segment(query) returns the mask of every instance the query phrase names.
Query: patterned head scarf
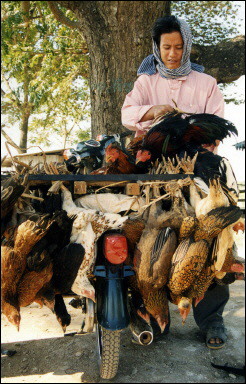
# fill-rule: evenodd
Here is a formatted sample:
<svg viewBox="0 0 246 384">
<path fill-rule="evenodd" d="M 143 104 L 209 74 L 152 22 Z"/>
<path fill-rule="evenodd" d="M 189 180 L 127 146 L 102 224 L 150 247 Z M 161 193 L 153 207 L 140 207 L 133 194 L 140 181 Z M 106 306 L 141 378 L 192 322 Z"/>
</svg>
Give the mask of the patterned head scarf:
<svg viewBox="0 0 246 384">
<path fill-rule="evenodd" d="M 200 72 L 204 72 L 204 67 L 200 65 L 190 62 L 190 57 L 192 42 L 192 35 L 189 26 L 185 21 L 180 19 L 176 17 L 179 25 L 184 45 L 183 48 L 183 52 L 181 62 L 179 67 L 175 69 L 168 69 L 164 64 L 161 58 L 159 49 L 155 41 L 153 39 L 153 54 L 146 57 L 141 64 L 137 72 L 137 75 L 146 74 L 150 75 L 155 74 L 157 70 L 161 77 L 173 79 L 185 76 L 189 74 L 193 70 Z"/>
</svg>

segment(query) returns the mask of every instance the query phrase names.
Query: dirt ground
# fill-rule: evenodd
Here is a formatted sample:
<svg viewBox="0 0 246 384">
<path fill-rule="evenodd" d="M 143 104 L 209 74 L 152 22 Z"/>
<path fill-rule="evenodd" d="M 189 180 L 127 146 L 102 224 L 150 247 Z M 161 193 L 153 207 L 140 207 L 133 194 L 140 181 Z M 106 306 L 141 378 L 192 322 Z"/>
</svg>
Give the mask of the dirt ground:
<svg viewBox="0 0 246 384">
<path fill-rule="evenodd" d="M 207 348 L 191 313 L 183 326 L 176 306 L 170 303 L 171 323 L 170 332 L 162 339 L 147 346 L 142 346 L 132 343 L 130 329 L 121 332 L 121 349 L 120 362 L 117 376 L 111 381 L 115 383 L 245 383 L 244 377 L 219 370 L 212 367 L 210 363 L 223 364 L 227 363 L 232 366 L 241 368 L 245 363 L 245 336 L 244 295 L 245 281 L 238 281 L 230 285 L 230 299 L 224 311 L 225 324 L 228 331 L 228 338 L 227 345 L 222 349 L 216 351 Z M 99 378 L 96 348 L 96 337 L 94 333 L 64 337 L 63 332 L 54 315 L 47 307 L 40 309 L 36 303 L 21 309 L 22 320 L 19 333 L 2 314 L 2 348 L 7 349 L 13 349 L 18 352 L 12 357 L 5 356 L 1 358 L 2 366 L 2 383 L 82 383 L 110 382 Z M 71 333 L 80 329 L 82 318 L 81 309 L 76 309 L 68 304 L 72 297 L 66 297 L 65 301 L 72 318 L 71 323 L 66 332 Z M 239 255 L 244 249 L 243 244 L 238 244 L 241 246 Z"/>
</svg>

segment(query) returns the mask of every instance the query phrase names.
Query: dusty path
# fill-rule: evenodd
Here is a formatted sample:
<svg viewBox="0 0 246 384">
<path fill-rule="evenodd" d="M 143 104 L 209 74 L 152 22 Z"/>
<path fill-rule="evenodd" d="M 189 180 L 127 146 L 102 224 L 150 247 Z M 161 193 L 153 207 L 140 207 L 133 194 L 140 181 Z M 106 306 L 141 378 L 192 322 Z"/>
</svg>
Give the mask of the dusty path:
<svg viewBox="0 0 246 384">
<path fill-rule="evenodd" d="M 229 339 L 225 348 L 217 351 L 207 349 L 193 319 L 192 313 L 188 318 L 186 323 L 183 327 L 175 305 L 170 304 L 171 314 L 171 326 L 170 333 L 162 340 L 145 347 L 131 343 L 131 335 L 129 330 L 122 332 L 121 353 L 119 371 L 112 383 L 244 383 L 244 377 L 229 374 L 211 367 L 210 362 L 214 361 L 218 364 L 228 364 L 239 367 L 244 366 L 244 292 L 245 282 L 239 281 L 231 285 L 231 297 L 225 309 L 225 323 L 228 330 Z M 2 314 L 2 342 L 4 348 L 14 349 L 18 352 L 12 357 L 2 357 L 2 383 L 56 383 L 107 382 L 99 379 L 96 357 L 96 339 L 95 334 L 78 335 L 65 337 L 54 316 L 47 308 L 40 309 L 38 305 L 32 303 L 31 307 L 21 308 L 22 320 L 19 334 Z M 80 329 L 81 317 L 80 309 L 75 309 L 68 304 L 68 309 L 72 317 L 72 321 L 66 332 L 72 332 Z M 67 297 L 66 304 L 71 300 Z"/>
</svg>

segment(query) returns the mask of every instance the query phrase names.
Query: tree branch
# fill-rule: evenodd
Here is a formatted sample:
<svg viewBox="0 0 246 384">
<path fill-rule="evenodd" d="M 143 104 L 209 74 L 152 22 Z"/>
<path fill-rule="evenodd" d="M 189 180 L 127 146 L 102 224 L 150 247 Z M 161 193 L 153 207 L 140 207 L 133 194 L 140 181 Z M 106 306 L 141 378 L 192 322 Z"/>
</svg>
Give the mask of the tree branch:
<svg viewBox="0 0 246 384">
<path fill-rule="evenodd" d="M 196 63 L 201 64 L 205 67 L 205 73 L 206 73 L 212 76 L 216 79 L 218 83 L 228 83 L 232 82 L 236 80 L 240 77 L 245 74 L 245 70 L 244 66 L 245 60 L 245 36 L 240 35 L 232 39 L 227 39 L 215 45 L 211 46 L 203 46 L 194 44 L 192 48 L 191 61 Z"/>
<path fill-rule="evenodd" d="M 49 7 L 57 21 L 58 21 L 63 24 L 64 24 L 73 29 L 80 29 L 81 27 L 80 23 L 71 20 L 65 16 L 65 15 L 60 9 L 57 5 L 55 1 L 49 1 L 47 2 Z"/>
<path fill-rule="evenodd" d="M 5 97 L 9 98 L 10 99 L 14 102 L 18 109 L 21 109 L 22 105 L 20 101 L 16 96 L 11 88 L 9 83 L 4 74 L 3 72 L 1 75 L 1 78 L 3 82 L 6 86 L 9 92 L 10 93 L 5 92 L 2 88 L 1 91 L 2 92 L 4 92 Z"/>
<path fill-rule="evenodd" d="M 23 153 L 23 152 L 20 148 L 10 137 L 3 129 L 1 126 L 1 132 L 6 139 L 13 147 L 17 149 L 18 153 Z"/>
</svg>

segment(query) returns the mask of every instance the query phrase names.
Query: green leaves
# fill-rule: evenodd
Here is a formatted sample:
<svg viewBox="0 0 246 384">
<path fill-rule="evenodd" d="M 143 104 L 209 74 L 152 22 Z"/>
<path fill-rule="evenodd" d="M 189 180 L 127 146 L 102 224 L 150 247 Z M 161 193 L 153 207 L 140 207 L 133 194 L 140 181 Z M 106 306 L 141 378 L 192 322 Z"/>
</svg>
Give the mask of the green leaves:
<svg viewBox="0 0 246 384">
<path fill-rule="evenodd" d="M 4 114 L 8 121 L 21 123 L 22 117 L 31 112 L 29 120 L 30 136 L 31 140 L 48 143 L 48 136 L 55 131 L 54 125 L 60 126 L 60 120 L 66 123 L 66 129 L 59 130 L 59 134 L 63 133 L 68 137 L 72 132 L 71 125 L 76 127 L 82 119 L 89 115 L 89 95 L 88 86 L 81 83 L 81 73 L 88 75 L 88 58 L 83 57 L 79 48 L 83 42 L 78 32 L 58 23 L 50 12 L 46 1 L 32 1 L 30 12 L 23 12 L 21 1 L 1 1 L 3 19 L 2 24 L 2 72 L 6 79 L 5 84 L 3 84 L 4 96 L 2 96 L 2 105 Z M 18 115 L 16 112 L 17 98 L 20 107 Z M 80 80 L 80 86 L 76 86 L 76 80 Z M 70 11 L 69 17 L 75 17 Z M 40 134 L 45 127 L 45 134 Z"/>
</svg>

